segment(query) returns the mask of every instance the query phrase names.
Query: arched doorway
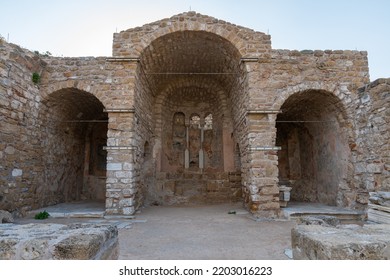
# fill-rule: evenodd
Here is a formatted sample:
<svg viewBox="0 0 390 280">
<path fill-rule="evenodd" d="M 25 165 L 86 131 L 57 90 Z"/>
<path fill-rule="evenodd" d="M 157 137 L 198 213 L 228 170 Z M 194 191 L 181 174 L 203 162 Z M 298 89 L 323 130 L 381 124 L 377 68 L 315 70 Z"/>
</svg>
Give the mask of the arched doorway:
<svg viewBox="0 0 390 280">
<path fill-rule="evenodd" d="M 68 202 L 82 200 L 105 201 L 106 161 L 106 152 L 103 148 L 107 141 L 107 127 L 108 117 L 101 102 L 92 94 L 75 88 L 64 88 L 51 93 L 42 103 L 41 115 L 42 125 L 42 146 L 44 150 L 45 178 L 46 183 L 44 195 L 41 199 L 45 201 L 44 205 L 51 205 L 63 202 Z"/>
<path fill-rule="evenodd" d="M 330 92 L 318 90 L 308 90 L 293 94 L 285 101 L 276 120 L 277 134 L 276 144 L 282 148 L 278 153 L 279 184 L 291 187 L 291 200 L 299 202 L 316 202 L 328 205 L 339 206 L 350 206 L 345 198 L 351 195 L 351 190 L 348 182 L 352 173 L 348 171 L 349 166 L 350 152 L 348 144 L 348 129 L 345 111 L 339 99 Z"/>
<path fill-rule="evenodd" d="M 237 200 L 237 182 L 232 183 L 229 179 L 229 172 L 236 172 L 235 148 L 240 135 L 233 134 L 235 119 L 239 118 L 235 103 L 237 96 L 242 96 L 245 72 L 240 64 L 240 54 L 233 44 L 219 35 L 203 31 L 177 31 L 155 39 L 141 54 L 137 75 L 136 94 L 140 97 L 135 104 L 135 112 L 144 124 L 136 127 L 137 133 L 150 143 L 155 176 L 148 186 L 146 201 L 150 203 L 167 204 L 210 203 Z"/>
</svg>

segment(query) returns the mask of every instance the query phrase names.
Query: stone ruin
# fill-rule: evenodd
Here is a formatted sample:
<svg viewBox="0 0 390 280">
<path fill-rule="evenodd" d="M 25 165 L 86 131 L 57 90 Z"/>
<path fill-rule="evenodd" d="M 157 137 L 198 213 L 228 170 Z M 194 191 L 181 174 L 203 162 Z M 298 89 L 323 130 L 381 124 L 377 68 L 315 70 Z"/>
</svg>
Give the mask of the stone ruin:
<svg viewBox="0 0 390 280">
<path fill-rule="evenodd" d="M 68 225 L 56 224 L 39 224 L 34 223 L 21 225 L 17 224 L 8 224 L 0 226 L 0 260 L 97 260 L 118 259 L 118 231 L 116 227 L 111 225 L 98 224 L 72 224 Z"/>
<path fill-rule="evenodd" d="M 307 217 L 300 221 L 300 224 L 296 225 L 292 230 L 291 235 L 292 255 L 295 260 L 390 260 L 390 224 L 364 224 L 363 226 L 355 224 L 342 224 L 334 217 L 318 216 L 320 217 Z"/>
<path fill-rule="evenodd" d="M 288 201 L 314 202 L 354 209 L 367 209 L 370 192 L 390 191 L 390 111 L 390 79 L 380 79 L 370 83 L 367 52 L 347 50 L 285 50 L 272 48 L 270 35 L 193 12 L 189 12 L 114 34 L 112 57 L 57 57 L 42 55 L 0 40 L 0 208 L 21 216 L 34 209 L 69 201 L 91 200 L 104 202 L 106 215 L 132 216 L 142 205 L 155 204 L 167 205 L 211 203 L 241 201 L 252 214 L 259 217 L 278 217 L 281 207 L 288 206 Z"/>
<path fill-rule="evenodd" d="M 303 217 L 298 221 L 298 225 L 293 228 L 291 233 L 292 241 L 292 254 L 294 259 L 307 260 L 390 260 L 390 192 L 380 192 L 370 192 L 368 211 L 368 221 L 362 225 L 352 224 L 343 224 L 336 217 L 328 216 L 313 216 Z"/>
</svg>

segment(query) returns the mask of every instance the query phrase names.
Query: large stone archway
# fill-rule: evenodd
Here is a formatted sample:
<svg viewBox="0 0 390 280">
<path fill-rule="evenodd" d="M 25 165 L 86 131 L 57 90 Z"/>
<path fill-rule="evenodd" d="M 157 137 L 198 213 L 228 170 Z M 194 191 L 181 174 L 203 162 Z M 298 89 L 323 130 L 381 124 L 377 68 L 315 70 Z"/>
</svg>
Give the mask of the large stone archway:
<svg viewBox="0 0 390 280">
<path fill-rule="evenodd" d="M 291 200 L 302 202 L 318 202 L 329 205 L 350 207 L 356 192 L 353 188 L 353 171 L 351 162 L 350 137 L 351 132 L 346 110 L 338 97 L 328 91 L 320 90 L 304 90 L 290 95 L 282 105 L 276 120 L 277 135 L 276 140 L 276 145 L 282 147 L 278 154 L 279 184 L 291 187 Z"/>
<path fill-rule="evenodd" d="M 46 96 L 42 103 L 40 114 L 42 146 L 44 150 L 43 162 L 46 167 L 44 171 L 45 184 L 42 188 L 40 198 L 44 201 L 42 205 L 49 205 L 64 202 L 82 200 L 105 201 L 106 167 L 106 153 L 103 148 L 107 141 L 107 129 L 108 117 L 103 105 L 94 95 L 85 91 L 72 87 L 58 89 Z"/>
<path fill-rule="evenodd" d="M 141 192 L 148 202 L 163 204 L 194 203 L 208 203 L 241 200 L 241 184 L 237 177 L 241 172 L 234 163 L 234 150 L 241 137 L 234 134 L 234 116 L 238 119 L 240 110 L 235 103 L 237 96 L 243 96 L 244 85 L 240 81 L 245 80 L 245 73 L 240 64 L 241 55 L 232 43 L 217 34 L 203 31 L 191 31 L 186 30 L 173 32 L 155 39 L 143 52 L 140 58 L 135 95 L 141 97 L 135 99 L 135 111 L 141 125 L 135 127 L 140 137 L 151 144 L 152 156 L 141 173 L 140 184 Z M 139 142 L 139 147 L 145 144 Z"/>
</svg>

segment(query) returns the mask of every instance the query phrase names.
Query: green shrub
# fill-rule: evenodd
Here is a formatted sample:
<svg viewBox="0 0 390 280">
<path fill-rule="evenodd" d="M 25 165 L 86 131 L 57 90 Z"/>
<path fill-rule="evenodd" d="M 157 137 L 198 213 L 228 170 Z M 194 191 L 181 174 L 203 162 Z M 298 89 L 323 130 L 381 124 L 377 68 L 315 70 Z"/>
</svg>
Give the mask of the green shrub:
<svg viewBox="0 0 390 280">
<path fill-rule="evenodd" d="M 47 211 L 43 211 L 43 212 L 38 213 L 35 215 L 35 219 L 44 220 L 42 219 L 47 219 L 50 215 Z"/>
<path fill-rule="evenodd" d="M 41 78 L 39 74 L 35 72 L 32 74 L 32 81 L 34 84 L 38 84 L 39 83 Z"/>
</svg>

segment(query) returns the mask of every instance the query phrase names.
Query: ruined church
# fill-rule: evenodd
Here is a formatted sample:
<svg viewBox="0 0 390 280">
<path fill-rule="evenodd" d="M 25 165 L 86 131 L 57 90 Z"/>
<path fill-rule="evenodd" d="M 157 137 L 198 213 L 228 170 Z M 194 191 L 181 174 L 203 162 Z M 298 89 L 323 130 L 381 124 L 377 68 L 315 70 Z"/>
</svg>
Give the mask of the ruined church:
<svg viewBox="0 0 390 280">
<path fill-rule="evenodd" d="M 22 216 L 30 210 L 69 201 L 99 201 L 105 205 L 105 214 L 132 216 L 143 205 L 193 205 L 240 201 L 256 217 L 278 217 L 282 207 L 288 207 L 288 202 L 318 203 L 352 209 L 366 209 L 370 192 L 390 191 L 390 78 L 370 82 L 367 52 L 347 50 L 294 50 L 272 49 L 270 35 L 193 12 L 188 12 L 139 27 L 114 33 L 111 57 L 57 57 L 41 55 L 0 40 L 0 208 Z"/>
</svg>

